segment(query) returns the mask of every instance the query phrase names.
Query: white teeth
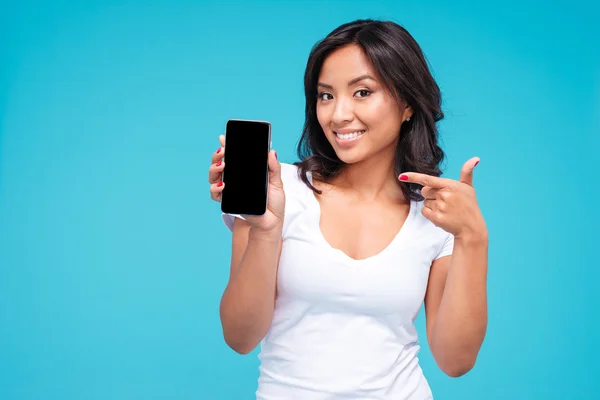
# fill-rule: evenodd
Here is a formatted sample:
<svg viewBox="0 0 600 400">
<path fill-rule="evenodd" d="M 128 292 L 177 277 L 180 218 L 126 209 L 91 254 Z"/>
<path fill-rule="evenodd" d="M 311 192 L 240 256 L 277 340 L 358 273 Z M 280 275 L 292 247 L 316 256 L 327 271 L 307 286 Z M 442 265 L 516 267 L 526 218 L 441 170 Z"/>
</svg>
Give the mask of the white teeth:
<svg viewBox="0 0 600 400">
<path fill-rule="evenodd" d="M 363 134 L 364 134 L 365 131 L 363 129 L 362 131 L 358 131 L 350 133 L 344 134 L 342 134 L 336 133 L 336 136 L 341 139 L 350 140 L 348 139 L 353 139 Z"/>
</svg>

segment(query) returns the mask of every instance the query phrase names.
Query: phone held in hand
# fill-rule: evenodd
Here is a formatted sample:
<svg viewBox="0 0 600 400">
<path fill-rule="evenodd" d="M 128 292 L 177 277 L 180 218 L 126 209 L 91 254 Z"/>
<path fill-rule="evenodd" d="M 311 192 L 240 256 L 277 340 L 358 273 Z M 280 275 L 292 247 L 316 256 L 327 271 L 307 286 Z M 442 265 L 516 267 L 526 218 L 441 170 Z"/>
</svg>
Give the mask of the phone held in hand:
<svg viewBox="0 0 600 400">
<path fill-rule="evenodd" d="M 236 119 L 227 120 L 225 136 L 225 166 L 223 172 L 224 187 L 221 200 L 221 211 L 228 214 L 253 215 L 262 215 L 266 212 L 268 187 L 268 156 L 271 144 L 271 123 L 264 121 L 260 121 Z"/>
</svg>

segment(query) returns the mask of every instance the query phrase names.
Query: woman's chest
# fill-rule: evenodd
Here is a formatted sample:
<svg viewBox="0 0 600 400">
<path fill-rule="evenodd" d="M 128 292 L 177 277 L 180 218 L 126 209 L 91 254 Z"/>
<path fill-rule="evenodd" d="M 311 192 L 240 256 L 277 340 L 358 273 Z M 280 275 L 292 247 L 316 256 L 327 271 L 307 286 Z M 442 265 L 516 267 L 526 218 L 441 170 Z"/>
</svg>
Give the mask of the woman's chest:
<svg viewBox="0 0 600 400">
<path fill-rule="evenodd" d="M 322 200 L 320 205 L 319 222 L 319 231 L 326 242 L 332 247 L 341 251 L 349 257 L 356 260 L 363 260 L 374 256 L 380 253 L 390 245 L 403 227 L 408 215 L 409 205 L 400 205 L 378 206 L 366 204 L 350 204 L 342 202 L 335 202 Z"/>
<path fill-rule="evenodd" d="M 416 313 L 422 304 L 426 290 L 431 262 L 436 250 L 435 244 L 423 239 L 417 232 L 406 232 L 395 240 L 381 252 L 365 259 L 354 260 L 342 251 L 329 245 L 319 233 L 318 224 L 308 213 L 303 216 L 303 220 L 297 222 L 284 239 L 278 272 L 278 299 L 285 301 L 299 301 L 324 310 L 368 314 L 408 313 L 412 315 Z"/>
</svg>

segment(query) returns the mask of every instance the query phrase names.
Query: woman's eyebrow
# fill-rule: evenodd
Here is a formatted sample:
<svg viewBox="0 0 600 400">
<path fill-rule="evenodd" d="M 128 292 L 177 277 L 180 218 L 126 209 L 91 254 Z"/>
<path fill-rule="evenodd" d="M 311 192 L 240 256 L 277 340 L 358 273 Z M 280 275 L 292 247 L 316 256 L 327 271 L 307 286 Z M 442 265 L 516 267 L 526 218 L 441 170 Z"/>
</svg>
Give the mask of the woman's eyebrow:
<svg viewBox="0 0 600 400">
<path fill-rule="evenodd" d="M 367 79 L 376 81 L 376 79 L 372 76 L 368 74 L 365 74 L 353 79 L 350 82 L 349 80 L 348 86 L 351 86 L 363 80 L 367 80 Z"/>
<path fill-rule="evenodd" d="M 368 79 L 376 81 L 376 79 L 370 75 L 366 74 L 353 79 L 348 82 L 349 87 L 363 80 L 364 80 Z M 330 85 L 320 82 L 318 82 L 317 86 L 329 89 L 333 89 L 334 88 Z"/>
</svg>

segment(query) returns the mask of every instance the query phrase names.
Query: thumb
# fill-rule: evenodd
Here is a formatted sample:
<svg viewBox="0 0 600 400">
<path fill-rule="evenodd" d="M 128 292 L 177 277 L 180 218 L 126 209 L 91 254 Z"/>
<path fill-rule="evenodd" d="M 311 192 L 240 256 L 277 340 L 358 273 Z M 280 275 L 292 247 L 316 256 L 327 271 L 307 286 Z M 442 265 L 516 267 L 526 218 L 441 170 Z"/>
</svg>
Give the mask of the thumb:
<svg viewBox="0 0 600 400">
<path fill-rule="evenodd" d="M 477 157 L 473 157 L 464 164 L 461 170 L 460 177 L 460 182 L 465 183 L 471 186 L 473 186 L 473 171 L 476 165 L 479 163 L 480 159 Z"/>
<path fill-rule="evenodd" d="M 268 158 L 269 176 L 269 183 L 281 189 L 283 186 L 281 178 L 281 165 L 278 160 L 276 152 L 273 150 L 269 152 Z"/>
</svg>

